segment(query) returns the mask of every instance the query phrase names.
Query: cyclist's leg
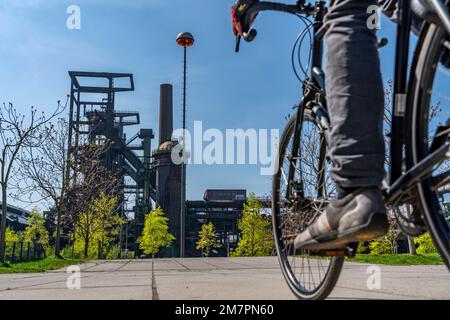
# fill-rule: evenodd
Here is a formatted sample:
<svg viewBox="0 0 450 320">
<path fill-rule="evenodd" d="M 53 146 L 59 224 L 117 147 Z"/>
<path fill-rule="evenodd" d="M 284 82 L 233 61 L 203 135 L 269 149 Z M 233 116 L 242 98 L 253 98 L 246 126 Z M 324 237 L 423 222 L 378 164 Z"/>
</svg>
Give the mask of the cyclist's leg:
<svg viewBox="0 0 450 320">
<path fill-rule="evenodd" d="M 375 30 L 369 30 L 367 23 L 370 16 L 369 6 L 377 4 L 377 0 L 332 0 L 327 18 L 328 30 L 326 37 L 327 46 L 326 63 L 326 91 L 331 122 L 330 145 L 330 155 L 334 165 L 332 176 L 340 190 L 337 200 L 332 200 L 325 210 L 308 229 L 296 237 L 294 246 L 298 249 L 330 249 L 344 246 L 348 243 L 363 240 L 370 240 L 383 235 L 387 232 L 388 224 L 380 189 L 384 173 L 384 162 L 385 150 L 383 132 L 384 95 Z"/>
<path fill-rule="evenodd" d="M 377 4 L 377 0 L 333 0 L 326 20 L 329 27 L 326 37 L 327 48 L 326 61 L 326 76 L 327 96 L 332 128 L 330 136 L 330 155 L 334 165 L 332 172 L 333 179 L 342 188 L 380 187 L 384 174 L 384 165 L 385 151 L 382 124 L 384 105 L 384 94 L 378 52 L 376 44 L 377 40 L 375 30 L 368 29 L 367 22 L 371 14 L 367 7 Z"/>
</svg>

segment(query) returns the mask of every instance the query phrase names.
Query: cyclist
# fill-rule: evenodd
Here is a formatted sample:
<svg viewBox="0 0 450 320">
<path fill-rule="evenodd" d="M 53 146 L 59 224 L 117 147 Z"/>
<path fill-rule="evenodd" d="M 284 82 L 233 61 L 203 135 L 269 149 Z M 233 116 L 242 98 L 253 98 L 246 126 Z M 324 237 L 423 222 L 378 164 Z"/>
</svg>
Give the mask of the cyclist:
<svg viewBox="0 0 450 320">
<path fill-rule="evenodd" d="M 325 35 L 326 49 L 326 88 L 329 112 L 331 120 L 331 129 L 329 142 L 330 154 L 333 165 L 331 175 L 337 186 L 337 198 L 333 199 L 313 224 L 295 238 L 296 249 L 332 249 L 345 247 L 347 244 L 364 240 L 371 240 L 384 235 L 388 229 L 388 223 L 381 191 L 384 174 L 385 147 L 383 133 L 384 94 L 377 44 L 376 30 L 367 23 L 371 16 L 370 6 L 379 5 L 386 15 L 396 21 L 397 0 L 330 0 L 325 25 L 327 31 Z M 234 35 L 243 34 L 240 19 L 247 8 L 259 0 L 238 0 L 232 10 Z"/>
</svg>

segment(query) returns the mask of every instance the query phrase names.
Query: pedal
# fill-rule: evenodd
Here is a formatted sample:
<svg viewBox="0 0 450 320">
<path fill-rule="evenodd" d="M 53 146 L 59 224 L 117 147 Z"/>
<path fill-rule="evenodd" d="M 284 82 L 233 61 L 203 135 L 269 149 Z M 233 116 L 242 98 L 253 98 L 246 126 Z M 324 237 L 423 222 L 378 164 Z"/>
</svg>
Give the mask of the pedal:
<svg viewBox="0 0 450 320">
<path fill-rule="evenodd" d="M 333 257 L 336 257 L 345 256 L 349 258 L 353 258 L 356 254 L 358 246 L 358 243 L 349 243 L 345 248 L 339 249 L 331 249 L 312 251 L 309 254 L 312 256 Z"/>
</svg>

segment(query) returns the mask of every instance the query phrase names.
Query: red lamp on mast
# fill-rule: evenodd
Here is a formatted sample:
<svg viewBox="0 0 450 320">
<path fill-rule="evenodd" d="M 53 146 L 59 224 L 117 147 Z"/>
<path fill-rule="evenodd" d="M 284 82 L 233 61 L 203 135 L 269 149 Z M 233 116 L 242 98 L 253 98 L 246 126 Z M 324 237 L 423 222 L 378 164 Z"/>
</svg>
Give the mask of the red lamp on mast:
<svg viewBox="0 0 450 320">
<path fill-rule="evenodd" d="M 188 32 L 183 32 L 178 35 L 176 40 L 178 45 L 182 47 L 190 47 L 194 44 L 195 40 L 192 34 Z"/>
<path fill-rule="evenodd" d="M 195 40 L 192 34 L 188 32 L 181 32 L 177 37 L 176 41 L 178 45 L 184 48 L 184 61 L 183 84 L 183 125 L 183 151 L 184 153 L 185 141 L 186 119 L 186 100 L 187 60 L 187 48 L 193 46 Z M 182 174 L 181 179 L 182 187 L 181 202 L 182 206 L 181 210 L 180 251 L 180 257 L 184 257 L 185 233 L 185 216 L 186 182 L 186 165 L 184 162 L 182 165 Z M 183 157 L 184 160 L 184 154 Z"/>
</svg>

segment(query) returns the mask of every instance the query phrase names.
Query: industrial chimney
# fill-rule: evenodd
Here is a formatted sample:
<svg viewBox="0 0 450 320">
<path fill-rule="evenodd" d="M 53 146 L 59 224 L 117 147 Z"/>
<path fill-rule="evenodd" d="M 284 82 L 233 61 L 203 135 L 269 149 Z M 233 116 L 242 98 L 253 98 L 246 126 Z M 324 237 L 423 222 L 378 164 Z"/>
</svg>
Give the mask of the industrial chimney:
<svg viewBox="0 0 450 320">
<path fill-rule="evenodd" d="M 173 129 L 173 86 L 170 84 L 161 84 L 160 89 L 160 104 L 159 127 L 159 145 L 160 145 L 167 141 L 171 140 Z"/>
<path fill-rule="evenodd" d="M 163 257 L 179 257 L 180 255 L 182 244 L 184 244 L 184 232 L 181 231 L 182 226 L 181 221 L 183 210 L 181 210 L 183 201 L 181 192 L 183 189 L 181 176 L 182 174 L 182 166 L 173 163 L 171 157 L 172 150 L 177 146 L 178 142 L 171 140 L 173 129 L 173 87 L 169 84 L 162 84 L 160 88 L 160 105 L 159 144 L 158 149 L 153 153 L 156 166 L 156 205 L 161 207 L 169 221 L 169 232 L 175 236 L 176 240 L 170 248 L 164 249 L 159 253 Z"/>
</svg>

